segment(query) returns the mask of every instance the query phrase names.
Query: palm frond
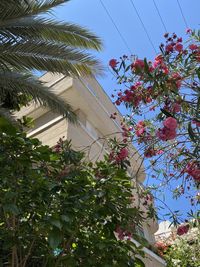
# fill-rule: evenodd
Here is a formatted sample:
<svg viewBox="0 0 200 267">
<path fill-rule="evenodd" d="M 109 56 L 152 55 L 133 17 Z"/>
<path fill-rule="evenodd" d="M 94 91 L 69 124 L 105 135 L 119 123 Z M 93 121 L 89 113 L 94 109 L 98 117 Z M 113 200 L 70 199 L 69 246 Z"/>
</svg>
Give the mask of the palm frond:
<svg viewBox="0 0 200 267">
<path fill-rule="evenodd" d="M 0 0 L 0 93 L 1 107 L 5 106 L 11 109 L 20 109 L 19 103 L 26 104 L 29 95 L 34 101 L 50 108 L 67 116 L 71 121 L 75 122 L 75 116 L 70 106 L 57 96 L 48 88 L 34 77 L 31 72 L 35 70 L 42 71 L 48 71 L 54 73 L 62 73 L 68 76 L 75 76 L 96 74 L 101 75 L 103 72 L 103 67 L 96 58 L 86 51 L 91 49 L 98 51 L 102 49 L 102 42 L 97 36 L 85 28 L 71 23 L 63 23 L 55 21 L 46 16 L 42 18 L 40 15 L 50 11 L 57 6 L 70 0 Z M 23 93 L 26 97 L 22 97 Z"/>
<path fill-rule="evenodd" d="M 18 19 L 30 16 L 34 16 L 39 14 L 48 12 L 53 8 L 57 6 L 65 3 L 69 1 L 70 0 L 38 0 L 40 1 L 32 0 L 9 0 L 9 4 L 7 0 L 1 0 L 0 3 L 0 21 Z"/>
<path fill-rule="evenodd" d="M 18 37 L 19 41 L 22 40 L 26 41 L 29 40 L 43 40 L 56 42 L 60 42 L 68 46 L 87 49 L 93 49 L 99 51 L 102 49 L 102 43 L 100 39 L 94 34 L 88 30 L 75 24 L 67 23 L 59 23 L 53 20 L 44 18 L 38 18 L 32 17 L 30 18 L 26 18 L 19 20 L 0 22 L 0 35 L 9 38 L 8 40 L 12 40 L 16 41 L 16 37 Z"/>
<path fill-rule="evenodd" d="M 0 62 L 4 62 L 4 67 L 2 67 L 5 71 L 11 68 L 17 71 L 22 71 L 33 70 L 46 71 L 54 73 L 62 73 L 69 76 L 83 76 L 90 75 L 93 73 L 97 75 L 102 73 L 101 66 L 99 62 L 91 59 L 90 60 L 86 58 L 71 62 L 64 59 L 58 58 L 60 57 L 55 58 L 51 57 L 42 57 L 34 55 L 28 54 L 30 55 L 24 55 L 13 53 L 4 53 L 0 55 Z"/>
<path fill-rule="evenodd" d="M 12 93 L 12 91 L 17 92 L 20 94 L 26 94 L 31 96 L 34 102 L 40 104 L 45 107 L 48 107 L 55 112 L 61 113 L 62 114 L 68 118 L 71 122 L 76 122 L 76 116 L 72 109 L 72 107 L 61 98 L 53 93 L 49 87 L 44 86 L 44 84 L 32 75 L 30 74 L 26 74 L 11 72 L 0 72 L 0 92 L 4 90 L 4 91 Z"/>
</svg>

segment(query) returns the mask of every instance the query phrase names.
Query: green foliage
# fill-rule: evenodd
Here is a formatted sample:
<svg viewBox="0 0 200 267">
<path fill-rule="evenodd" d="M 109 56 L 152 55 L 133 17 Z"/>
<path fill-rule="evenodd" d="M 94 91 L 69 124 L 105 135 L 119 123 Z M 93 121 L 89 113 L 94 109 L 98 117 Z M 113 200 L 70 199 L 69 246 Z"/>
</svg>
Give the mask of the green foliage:
<svg viewBox="0 0 200 267">
<path fill-rule="evenodd" d="M 97 36 L 86 29 L 74 24 L 57 22 L 49 17 L 51 9 L 69 0 L 41 0 L 37 1 L 33 0 L 9 0 L 11 1 L 1 0 L 0 3 L 0 62 L 0 103 L 2 107 L 11 110 L 19 110 L 21 106 L 27 104 L 30 98 L 36 102 L 48 107 L 68 117 L 71 121 L 75 121 L 75 115 L 72 111 L 71 107 L 59 97 L 54 94 L 45 84 L 38 80 L 32 73 L 34 70 L 43 71 L 48 71 L 54 73 L 62 73 L 67 76 L 75 76 L 95 74 L 102 74 L 102 67 L 98 60 L 85 50 L 100 50 L 102 46 L 100 39 Z M 2 113 L 1 116 L 6 116 L 6 113 Z"/>
<path fill-rule="evenodd" d="M 174 243 L 168 250 L 165 255 L 165 258 L 167 262 L 167 267 L 190 267 L 188 266 L 195 267 L 199 267 L 200 257 L 199 244 L 200 246 L 200 238 L 196 236 L 191 240 L 189 242 L 186 238 L 182 237 L 177 239 Z"/>
<path fill-rule="evenodd" d="M 27 138 L 25 134 L 17 133 L 10 135 L 5 131 L 0 133 L 0 225 L 0 262 L 4 266 L 26 266 L 30 267 L 39 266 L 81 266 L 94 267 L 117 266 L 121 267 L 132 266 L 144 266 L 140 260 L 134 257 L 139 254 L 143 255 L 132 241 L 116 239 L 114 232 L 118 226 L 127 231 L 134 233 L 133 224 L 139 225 L 143 222 L 139 209 L 131 207 L 132 184 L 124 169 L 112 164 L 106 159 L 95 164 L 85 162 L 83 153 L 73 151 L 68 143 L 60 142 L 53 150 L 43 145 L 36 139 Z"/>
</svg>

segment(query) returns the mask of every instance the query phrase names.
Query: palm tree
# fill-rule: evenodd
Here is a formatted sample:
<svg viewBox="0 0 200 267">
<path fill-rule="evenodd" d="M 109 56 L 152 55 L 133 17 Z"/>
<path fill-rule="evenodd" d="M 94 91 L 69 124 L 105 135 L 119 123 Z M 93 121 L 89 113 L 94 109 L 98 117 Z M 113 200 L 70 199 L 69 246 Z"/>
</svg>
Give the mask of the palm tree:
<svg viewBox="0 0 200 267">
<path fill-rule="evenodd" d="M 62 73 L 66 75 L 73 76 L 96 74 L 100 74 L 102 70 L 101 64 L 89 53 L 85 50 L 94 50 L 99 51 L 102 46 L 100 39 L 97 36 L 86 29 L 75 24 L 58 22 L 50 18 L 48 13 L 53 8 L 70 0 L 0 0 L 0 110 L 0 115 L 5 114 L 4 108 L 14 109 L 18 109 L 21 104 L 25 104 L 31 99 L 58 112 L 66 115 L 71 121 L 75 121 L 75 116 L 70 105 L 51 92 L 49 88 L 47 87 L 33 75 L 34 70 L 43 71 L 48 71 L 54 73 Z"/>
</svg>

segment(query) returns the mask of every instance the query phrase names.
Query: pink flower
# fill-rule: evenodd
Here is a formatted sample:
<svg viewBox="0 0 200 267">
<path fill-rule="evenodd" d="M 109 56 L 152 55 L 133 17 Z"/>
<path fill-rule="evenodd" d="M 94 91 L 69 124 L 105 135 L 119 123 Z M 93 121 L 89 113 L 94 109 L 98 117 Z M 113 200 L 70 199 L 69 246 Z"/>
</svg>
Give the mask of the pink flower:
<svg viewBox="0 0 200 267">
<path fill-rule="evenodd" d="M 177 120 L 176 119 L 172 117 L 169 117 L 164 120 L 163 125 L 169 129 L 174 130 L 176 129 L 177 125 Z"/>
<path fill-rule="evenodd" d="M 157 153 L 159 155 L 163 154 L 165 152 L 162 150 L 158 150 Z"/>
<path fill-rule="evenodd" d="M 193 51 L 194 50 L 198 49 L 198 46 L 195 44 L 190 44 L 189 47 L 189 49 Z"/>
<path fill-rule="evenodd" d="M 155 59 L 154 63 L 153 64 L 154 69 L 155 68 L 162 64 L 163 64 L 163 56 L 160 54 L 156 56 Z"/>
<path fill-rule="evenodd" d="M 175 50 L 180 53 L 183 49 L 183 45 L 181 43 L 177 43 L 175 46 Z"/>
<path fill-rule="evenodd" d="M 140 59 L 136 59 L 132 64 L 131 66 L 133 70 L 137 70 L 140 69 L 140 70 L 144 68 L 144 61 Z"/>
<path fill-rule="evenodd" d="M 141 129 L 136 130 L 136 134 L 138 138 L 139 137 L 142 136 L 145 132 L 145 128 L 141 128 Z"/>
<path fill-rule="evenodd" d="M 139 121 L 137 125 L 136 126 L 136 133 L 137 137 L 141 137 L 145 132 L 145 125 L 144 121 Z"/>
<path fill-rule="evenodd" d="M 122 148 L 119 153 L 118 156 L 120 160 L 123 160 L 128 157 L 128 149 L 126 148 Z"/>
<path fill-rule="evenodd" d="M 177 121 L 175 118 L 169 117 L 168 118 L 164 120 L 163 124 L 164 126 L 163 128 L 158 130 L 156 134 L 157 137 L 163 141 L 171 140 L 175 138 L 176 137 L 176 133 Z"/>
<path fill-rule="evenodd" d="M 186 234 L 189 230 L 189 225 L 183 225 L 179 226 L 177 230 L 177 234 L 180 236 Z"/>
<path fill-rule="evenodd" d="M 115 231 L 116 232 L 119 239 L 122 240 L 124 239 L 125 235 L 123 230 L 118 226 L 117 227 Z"/>
<path fill-rule="evenodd" d="M 181 111 L 181 105 L 177 103 L 174 103 L 172 107 L 172 111 L 175 113 L 177 113 Z"/>
<path fill-rule="evenodd" d="M 162 68 L 162 72 L 167 75 L 169 72 L 169 70 L 167 66 L 165 65 L 163 65 Z"/>
<path fill-rule="evenodd" d="M 57 153 L 60 153 L 62 150 L 61 146 L 58 142 L 54 147 L 54 151 Z"/>
<path fill-rule="evenodd" d="M 197 163 L 193 162 L 191 162 L 187 164 L 185 171 L 187 173 L 191 176 L 193 177 L 193 179 L 199 182 L 200 182 L 200 169 Z"/>
<path fill-rule="evenodd" d="M 115 68 L 116 67 L 118 63 L 116 59 L 112 59 L 109 61 L 109 65 L 111 68 Z"/>
<path fill-rule="evenodd" d="M 175 129 L 170 129 L 166 127 L 165 127 L 161 129 L 158 129 L 157 133 L 156 131 L 156 135 L 160 140 L 165 141 L 174 139 L 176 137 L 176 133 Z"/>
</svg>

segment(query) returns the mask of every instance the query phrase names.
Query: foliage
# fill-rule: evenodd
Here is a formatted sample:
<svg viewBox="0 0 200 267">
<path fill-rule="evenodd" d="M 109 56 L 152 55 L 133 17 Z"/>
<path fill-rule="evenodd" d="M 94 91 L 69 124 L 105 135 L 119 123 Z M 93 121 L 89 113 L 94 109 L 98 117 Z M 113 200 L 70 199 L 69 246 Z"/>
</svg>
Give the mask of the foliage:
<svg viewBox="0 0 200 267">
<path fill-rule="evenodd" d="M 90 267 L 107 266 L 145 266 L 137 257 L 138 253 L 143 255 L 139 248 L 131 241 L 132 237 L 141 242 L 134 230 L 133 224 L 141 225 L 143 218 L 143 212 L 131 205 L 133 189 L 130 178 L 126 173 L 126 169 L 111 162 L 108 156 L 102 161 L 96 163 L 86 162 L 82 153 L 71 150 L 70 143 L 60 140 L 54 149 L 44 146 L 36 139 L 27 138 L 25 134 L 17 132 L 14 127 L 9 129 L 4 123 L 4 129 L 0 134 L 0 188 L 1 192 L 0 199 L 0 261 L 3 266 L 33 267 L 38 266 L 86 266 Z M 119 237 L 119 228 L 124 237 Z"/>
<path fill-rule="evenodd" d="M 125 118 L 122 124 L 122 129 L 125 143 L 130 142 L 135 144 L 143 156 L 147 168 L 146 169 L 150 177 L 156 179 L 159 183 L 159 189 L 163 186 L 169 186 L 171 191 L 174 184 L 178 182 L 178 187 L 173 188 L 174 198 L 186 193 L 192 188 L 198 188 L 200 183 L 200 164 L 199 159 L 200 134 L 199 130 L 200 124 L 200 58 L 200 32 L 194 32 L 188 30 L 189 37 L 186 43 L 182 45 L 182 38 L 178 38 L 176 34 L 165 34 L 166 44 L 161 44 L 160 49 L 161 53 L 157 55 L 153 62 L 146 59 L 142 60 L 135 57 L 128 58 L 127 56 L 120 57 L 119 63 L 116 59 L 111 59 L 109 63 L 116 77 L 117 82 L 124 87 L 117 92 L 115 99 L 115 104 L 118 105 L 124 104 L 130 112 Z M 191 190 L 189 197 L 192 205 L 198 204 L 200 196 Z M 115 119 L 117 114 L 112 114 L 111 118 Z M 177 219 L 174 214 L 173 219 Z"/>
<path fill-rule="evenodd" d="M 200 258 L 200 254 L 199 249 L 200 241 L 199 237 L 197 237 L 189 242 L 186 238 L 180 237 L 175 240 L 175 241 L 166 252 L 165 254 L 165 258 L 167 262 L 167 267 L 189 267 L 189 266 L 193 267 L 197 267 L 199 266 Z"/>
<path fill-rule="evenodd" d="M 86 50 L 100 50 L 102 46 L 100 39 L 97 36 L 86 29 L 75 24 L 55 21 L 50 16 L 51 9 L 69 0 L 9 0 L 11 1 L 1 0 L 0 3 L 0 96 L 0 107 L 12 110 L 19 110 L 22 105 L 26 105 L 31 99 L 40 104 L 67 116 L 71 121 L 75 121 L 75 116 L 70 105 L 54 94 L 52 90 L 34 76 L 32 71 L 48 71 L 54 73 L 61 73 L 68 76 L 76 76 L 102 73 L 102 68 L 99 62 L 91 54 L 86 52 Z M 0 114 L 3 116 L 8 117 L 4 109 L 1 109 Z"/>
</svg>

